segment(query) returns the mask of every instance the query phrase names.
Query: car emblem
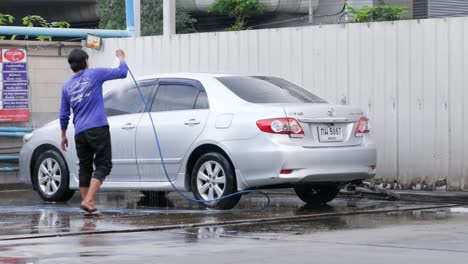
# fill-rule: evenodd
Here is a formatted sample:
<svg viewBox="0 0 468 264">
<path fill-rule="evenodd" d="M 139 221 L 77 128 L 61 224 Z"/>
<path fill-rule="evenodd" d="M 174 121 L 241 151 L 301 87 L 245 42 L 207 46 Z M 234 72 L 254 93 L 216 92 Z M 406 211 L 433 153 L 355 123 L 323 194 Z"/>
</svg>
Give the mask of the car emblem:
<svg viewBox="0 0 468 264">
<path fill-rule="evenodd" d="M 328 115 L 331 117 L 335 116 L 336 112 L 334 108 L 330 108 L 328 112 Z"/>
</svg>

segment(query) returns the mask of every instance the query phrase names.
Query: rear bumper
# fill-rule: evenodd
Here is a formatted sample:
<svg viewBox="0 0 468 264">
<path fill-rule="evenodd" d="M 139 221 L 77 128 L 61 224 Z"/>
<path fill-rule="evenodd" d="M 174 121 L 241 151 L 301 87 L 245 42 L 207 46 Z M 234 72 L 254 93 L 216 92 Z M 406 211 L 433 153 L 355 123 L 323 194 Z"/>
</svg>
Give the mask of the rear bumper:
<svg viewBox="0 0 468 264">
<path fill-rule="evenodd" d="M 296 145 L 283 135 L 268 135 L 262 134 L 250 140 L 223 142 L 223 145 L 232 153 L 231 157 L 239 177 L 244 181 L 239 185 L 241 189 L 274 185 L 281 184 L 292 184 L 314 182 L 350 182 L 356 180 L 362 180 L 374 177 L 376 172 L 370 168 L 376 165 L 377 156 L 377 152 L 374 144 L 367 139 L 359 146 L 345 147 L 311 148 L 306 148 Z M 292 170 L 291 174 L 280 174 L 280 170 Z"/>
</svg>

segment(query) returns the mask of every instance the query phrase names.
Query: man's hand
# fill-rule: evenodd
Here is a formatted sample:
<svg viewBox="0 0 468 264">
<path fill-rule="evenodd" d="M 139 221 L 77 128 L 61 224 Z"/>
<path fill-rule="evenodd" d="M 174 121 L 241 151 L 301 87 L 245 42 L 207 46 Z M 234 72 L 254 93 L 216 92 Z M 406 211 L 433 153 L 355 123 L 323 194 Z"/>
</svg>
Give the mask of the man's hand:
<svg viewBox="0 0 468 264">
<path fill-rule="evenodd" d="M 116 50 L 116 56 L 121 60 L 119 61 L 124 61 L 126 56 L 126 55 L 124 51 L 120 49 Z"/>
<path fill-rule="evenodd" d="M 61 144 L 61 146 L 62 150 L 66 152 L 68 147 L 68 141 L 67 137 L 62 137 Z"/>
<path fill-rule="evenodd" d="M 68 140 L 66 135 L 66 131 L 64 131 L 62 130 L 61 148 L 62 150 L 66 152 L 68 147 Z"/>
</svg>

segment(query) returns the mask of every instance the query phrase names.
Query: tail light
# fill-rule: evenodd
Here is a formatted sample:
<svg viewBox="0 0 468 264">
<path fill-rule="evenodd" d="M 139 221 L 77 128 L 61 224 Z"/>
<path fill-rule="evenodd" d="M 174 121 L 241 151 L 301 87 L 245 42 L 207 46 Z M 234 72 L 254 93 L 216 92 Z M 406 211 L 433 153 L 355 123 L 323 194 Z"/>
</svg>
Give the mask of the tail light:
<svg viewBox="0 0 468 264">
<path fill-rule="evenodd" d="M 257 125 L 260 130 L 267 133 L 278 134 L 286 134 L 292 136 L 300 136 L 298 137 L 304 136 L 304 132 L 302 128 L 296 119 L 292 118 L 277 118 L 271 119 L 261 120 L 257 121 Z"/>
<path fill-rule="evenodd" d="M 369 119 L 364 117 L 362 117 L 359 121 L 357 126 L 356 131 L 355 133 L 356 137 L 361 137 L 365 134 L 369 133 Z"/>
</svg>

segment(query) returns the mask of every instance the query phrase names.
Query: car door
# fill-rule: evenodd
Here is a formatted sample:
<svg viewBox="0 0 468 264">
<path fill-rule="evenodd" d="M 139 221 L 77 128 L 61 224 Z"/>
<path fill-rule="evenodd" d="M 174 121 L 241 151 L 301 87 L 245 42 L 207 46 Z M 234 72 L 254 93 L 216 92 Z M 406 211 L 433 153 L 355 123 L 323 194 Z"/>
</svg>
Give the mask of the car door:
<svg viewBox="0 0 468 264">
<path fill-rule="evenodd" d="M 137 125 L 141 119 L 144 108 L 140 95 L 135 85 L 128 85 L 121 88 L 113 90 L 104 100 L 105 107 L 108 118 L 111 135 L 112 149 L 112 161 L 113 167 L 110 174 L 107 179 L 107 182 L 133 182 L 140 181 L 140 177 L 137 169 L 135 141 Z M 156 80 L 148 80 L 139 83 L 140 88 L 147 101 L 148 101 L 154 91 L 156 84 Z"/>
<path fill-rule="evenodd" d="M 173 180 L 178 174 L 182 161 L 188 150 L 204 129 L 209 112 L 208 101 L 206 93 L 200 82 L 194 80 L 180 79 L 159 79 L 157 91 L 151 107 L 151 115 L 156 127 L 164 160 L 171 180 Z M 138 168 L 142 181 L 154 182 L 155 181 L 168 181 L 162 168 L 161 158 L 158 152 L 150 119 L 148 113 L 142 117 L 137 130 L 136 148 Z"/>
</svg>

